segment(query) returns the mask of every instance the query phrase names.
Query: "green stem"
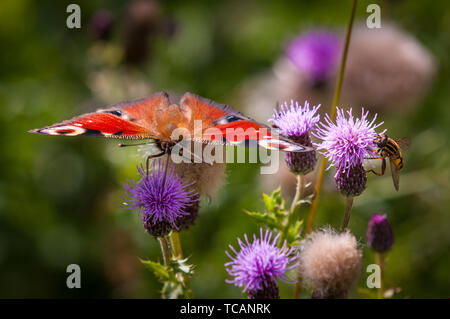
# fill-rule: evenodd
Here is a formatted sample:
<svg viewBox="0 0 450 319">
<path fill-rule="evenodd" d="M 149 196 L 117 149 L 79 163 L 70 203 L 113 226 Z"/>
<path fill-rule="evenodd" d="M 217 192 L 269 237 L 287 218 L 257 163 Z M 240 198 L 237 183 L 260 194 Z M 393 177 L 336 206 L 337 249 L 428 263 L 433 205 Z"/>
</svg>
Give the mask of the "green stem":
<svg viewBox="0 0 450 319">
<path fill-rule="evenodd" d="M 345 213 L 344 216 L 341 228 L 341 231 L 345 231 L 348 227 L 349 222 L 350 220 L 354 197 L 352 196 L 347 196 L 346 201 Z"/>
<path fill-rule="evenodd" d="M 182 248 L 178 232 L 173 231 L 170 235 L 171 242 L 174 256 L 178 259 L 183 259 L 183 255 Z M 185 298 L 187 299 L 191 299 L 193 298 L 193 294 L 191 286 L 190 279 L 189 275 L 185 274 L 183 274 L 184 281 L 185 285 Z"/>
<path fill-rule="evenodd" d="M 159 240 L 165 266 L 167 267 L 169 264 L 171 256 L 171 254 L 167 238 L 165 237 L 158 237 L 158 241 Z"/>
<path fill-rule="evenodd" d="M 340 96 L 343 80 L 345 67 L 348 54 L 348 51 L 351 35 L 356 8 L 357 0 L 353 0 L 350 18 L 348 22 L 342 57 L 341 60 L 339 73 L 337 83 L 334 94 L 333 103 L 331 108 L 330 117 L 333 122 L 335 118 L 337 110 L 337 105 L 339 102 Z M 318 201 L 323 180 L 323 177 L 326 166 L 326 159 L 322 157 L 319 170 L 314 192 L 315 195 L 310 208 L 307 224 L 305 232 L 308 234 L 311 232 L 316 214 Z"/>
<path fill-rule="evenodd" d="M 291 205 L 290 213 L 291 217 L 294 214 L 297 203 L 302 196 L 304 189 L 305 185 L 303 176 L 299 174 L 298 176 L 297 174 L 297 182 L 296 193 L 294 197 L 293 201 Z M 299 272 L 295 288 L 293 297 L 294 299 L 298 299 L 301 290 L 302 282 L 302 277 L 300 273 Z"/>
<path fill-rule="evenodd" d="M 300 205 L 298 203 L 302 196 L 304 188 L 304 179 L 302 175 L 298 174 L 296 176 L 297 180 L 296 187 L 296 191 L 290 207 L 288 217 L 286 223 L 281 231 L 280 242 L 282 246 L 285 240 L 286 240 L 288 231 L 289 231 L 289 227 L 292 223 L 293 220 L 295 220 L 295 212 L 296 208 Z"/>
<path fill-rule="evenodd" d="M 290 207 L 290 215 L 293 215 L 297 206 L 298 206 L 298 201 L 300 200 L 303 193 L 304 187 L 304 180 L 303 175 L 299 174 L 295 176 L 297 177 L 297 179 L 296 192 Z"/>
<path fill-rule="evenodd" d="M 181 244 L 179 237 L 179 233 L 173 231 L 170 235 L 171 242 L 174 254 L 174 256 L 175 256 L 180 259 L 184 256 L 183 255 Z"/>
<path fill-rule="evenodd" d="M 380 267 L 380 287 L 378 290 L 378 299 L 383 299 L 384 297 L 384 273 L 385 259 L 385 255 L 382 253 L 380 253 L 376 252 L 375 255 L 376 262 Z"/>
<path fill-rule="evenodd" d="M 300 271 L 297 278 L 297 280 L 293 296 L 293 299 L 297 299 L 299 298 L 302 285 L 303 278 L 302 277 L 300 273 Z"/>
</svg>

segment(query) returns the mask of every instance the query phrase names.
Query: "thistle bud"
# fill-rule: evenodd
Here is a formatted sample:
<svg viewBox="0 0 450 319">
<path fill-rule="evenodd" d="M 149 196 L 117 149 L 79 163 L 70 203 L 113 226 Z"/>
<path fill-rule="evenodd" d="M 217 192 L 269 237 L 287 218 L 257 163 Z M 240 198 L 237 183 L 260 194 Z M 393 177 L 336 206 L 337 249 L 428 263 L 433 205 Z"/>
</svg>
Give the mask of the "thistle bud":
<svg viewBox="0 0 450 319">
<path fill-rule="evenodd" d="M 279 289 L 276 282 L 270 279 L 266 279 L 268 280 L 262 284 L 262 288 L 257 290 L 249 290 L 248 293 L 248 298 L 251 299 L 280 299 L 279 293 Z"/>
<path fill-rule="evenodd" d="M 113 24 L 113 18 L 110 12 L 106 10 L 100 10 L 95 12 L 90 21 L 90 31 L 93 37 L 98 40 L 105 41 L 109 40 L 111 36 Z"/>
<path fill-rule="evenodd" d="M 380 253 L 384 253 L 390 250 L 394 242 L 394 238 L 392 228 L 385 214 L 374 214 L 371 218 L 368 224 L 367 235 L 367 243 L 370 248 L 375 251 Z"/>
<path fill-rule="evenodd" d="M 339 192 L 345 196 L 357 196 L 361 194 L 364 190 L 366 186 L 367 178 L 365 169 L 362 165 L 358 164 L 358 165 L 349 168 L 348 172 L 340 171 L 338 173 L 335 180 L 336 182 L 336 186 Z"/>
</svg>

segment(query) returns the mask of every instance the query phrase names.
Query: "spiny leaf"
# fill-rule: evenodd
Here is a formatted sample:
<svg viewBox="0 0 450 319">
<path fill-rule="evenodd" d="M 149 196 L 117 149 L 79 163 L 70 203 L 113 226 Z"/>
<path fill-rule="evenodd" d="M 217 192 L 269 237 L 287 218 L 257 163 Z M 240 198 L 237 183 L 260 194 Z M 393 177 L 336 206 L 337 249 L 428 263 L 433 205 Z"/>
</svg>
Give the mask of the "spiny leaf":
<svg viewBox="0 0 450 319">
<path fill-rule="evenodd" d="M 287 233 L 286 238 L 287 241 L 290 246 L 298 244 L 299 241 L 301 237 L 300 236 L 300 231 L 303 224 L 303 220 L 298 220 L 290 226 Z"/>
<path fill-rule="evenodd" d="M 171 280 L 171 277 L 168 270 L 165 267 L 165 266 L 157 262 L 154 262 L 149 260 L 145 260 L 139 259 L 144 266 L 154 273 L 154 275 L 158 278 L 163 281 L 166 281 Z"/>
<path fill-rule="evenodd" d="M 275 204 L 271 197 L 264 193 L 263 194 L 263 200 L 266 207 L 269 212 L 273 212 Z"/>
<path fill-rule="evenodd" d="M 278 223 L 275 217 L 271 214 L 255 212 L 251 212 L 246 210 L 244 210 L 246 214 L 253 218 L 258 222 L 274 227 L 278 227 Z"/>
<path fill-rule="evenodd" d="M 288 212 L 285 211 L 285 202 L 281 196 L 281 187 L 277 188 L 273 193 L 272 191 L 271 198 L 274 208 L 273 212 L 277 215 L 284 215 Z"/>
</svg>

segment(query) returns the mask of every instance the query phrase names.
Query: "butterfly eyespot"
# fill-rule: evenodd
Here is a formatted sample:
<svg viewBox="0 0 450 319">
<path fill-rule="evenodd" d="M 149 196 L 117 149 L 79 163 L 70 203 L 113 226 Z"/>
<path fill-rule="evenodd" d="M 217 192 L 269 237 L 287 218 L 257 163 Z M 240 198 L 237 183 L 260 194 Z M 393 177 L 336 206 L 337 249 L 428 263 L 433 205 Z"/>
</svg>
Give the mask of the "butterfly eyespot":
<svg viewBox="0 0 450 319">
<path fill-rule="evenodd" d="M 236 121 L 242 120 L 242 119 L 233 115 L 230 115 L 226 117 L 227 122 L 230 123 Z"/>
<path fill-rule="evenodd" d="M 51 127 L 38 130 L 38 132 L 42 134 L 53 135 L 58 135 L 73 136 L 82 135 L 86 133 L 88 131 L 84 128 L 83 128 L 76 126 L 62 126 L 58 127 Z"/>
<path fill-rule="evenodd" d="M 75 130 L 71 129 L 60 129 L 55 131 L 57 132 L 55 133 L 62 134 L 69 134 L 75 132 Z"/>
</svg>

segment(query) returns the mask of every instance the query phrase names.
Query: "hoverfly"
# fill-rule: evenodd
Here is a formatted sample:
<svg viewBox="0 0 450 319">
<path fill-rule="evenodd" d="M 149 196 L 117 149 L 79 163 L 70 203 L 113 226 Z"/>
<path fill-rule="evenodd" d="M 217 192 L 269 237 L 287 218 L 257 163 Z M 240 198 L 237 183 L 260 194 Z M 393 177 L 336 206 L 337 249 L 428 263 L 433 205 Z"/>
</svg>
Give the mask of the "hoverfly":
<svg viewBox="0 0 450 319">
<path fill-rule="evenodd" d="M 399 190 L 399 172 L 403 167 L 403 160 L 402 151 L 406 151 L 408 149 L 411 142 L 409 138 L 403 138 L 395 140 L 389 137 L 385 134 L 381 135 L 377 134 L 374 143 L 378 146 L 377 154 L 380 156 L 373 159 L 382 159 L 381 173 L 377 173 L 372 169 L 367 172 L 372 172 L 378 176 L 383 176 L 385 172 L 386 168 L 386 158 L 389 158 L 392 177 L 394 186 L 397 191 Z"/>
</svg>

